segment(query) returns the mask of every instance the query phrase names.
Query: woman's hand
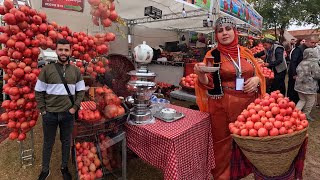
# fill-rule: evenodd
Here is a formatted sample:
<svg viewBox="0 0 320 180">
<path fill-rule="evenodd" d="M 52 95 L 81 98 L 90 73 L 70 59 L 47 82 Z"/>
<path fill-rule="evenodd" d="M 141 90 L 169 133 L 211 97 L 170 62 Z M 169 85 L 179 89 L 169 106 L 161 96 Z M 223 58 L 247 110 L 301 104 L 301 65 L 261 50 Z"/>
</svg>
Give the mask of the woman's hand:
<svg viewBox="0 0 320 180">
<path fill-rule="evenodd" d="M 194 69 L 194 73 L 198 75 L 198 79 L 202 84 L 207 85 L 209 82 L 207 77 L 205 73 L 200 67 L 206 66 L 206 64 L 202 62 L 200 63 L 195 64 Z"/>
<path fill-rule="evenodd" d="M 255 76 L 256 77 L 252 77 L 245 81 L 244 84 L 243 91 L 246 93 L 251 93 L 257 91 L 257 88 L 260 81 L 259 77 Z"/>
<path fill-rule="evenodd" d="M 206 64 L 202 62 L 200 63 L 195 64 L 194 69 L 195 74 L 199 75 L 197 76 L 202 75 L 206 73 L 199 68 L 207 65 Z"/>
</svg>

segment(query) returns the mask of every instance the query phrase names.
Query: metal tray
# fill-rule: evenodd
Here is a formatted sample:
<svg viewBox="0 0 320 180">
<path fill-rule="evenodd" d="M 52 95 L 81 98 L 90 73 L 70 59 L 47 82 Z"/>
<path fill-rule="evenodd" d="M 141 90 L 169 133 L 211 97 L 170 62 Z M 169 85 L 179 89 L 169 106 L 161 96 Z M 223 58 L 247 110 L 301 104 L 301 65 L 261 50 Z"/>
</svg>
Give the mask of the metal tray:
<svg viewBox="0 0 320 180">
<path fill-rule="evenodd" d="M 154 117 L 159 119 L 165 122 L 173 122 L 178 120 L 186 116 L 184 115 L 186 114 L 184 114 L 180 112 L 176 112 L 176 114 L 174 118 L 172 119 L 163 119 L 163 118 L 160 114 L 160 112 L 158 112 L 153 115 Z"/>
</svg>

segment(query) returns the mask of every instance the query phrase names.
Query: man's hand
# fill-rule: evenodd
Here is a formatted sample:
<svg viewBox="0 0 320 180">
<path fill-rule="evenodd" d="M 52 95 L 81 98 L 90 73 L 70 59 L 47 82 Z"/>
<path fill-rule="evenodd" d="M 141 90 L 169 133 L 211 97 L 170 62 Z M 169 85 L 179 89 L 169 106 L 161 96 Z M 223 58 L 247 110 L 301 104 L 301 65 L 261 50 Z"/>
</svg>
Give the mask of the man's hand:
<svg viewBox="0 0 320 180">
<path fill-rule="evenodd" d="M 76 110 L 74 108 L 70 108 L 72 109 L 69 109 L 69 113 L 74 114 L 75 114 Z"/>
</svg>

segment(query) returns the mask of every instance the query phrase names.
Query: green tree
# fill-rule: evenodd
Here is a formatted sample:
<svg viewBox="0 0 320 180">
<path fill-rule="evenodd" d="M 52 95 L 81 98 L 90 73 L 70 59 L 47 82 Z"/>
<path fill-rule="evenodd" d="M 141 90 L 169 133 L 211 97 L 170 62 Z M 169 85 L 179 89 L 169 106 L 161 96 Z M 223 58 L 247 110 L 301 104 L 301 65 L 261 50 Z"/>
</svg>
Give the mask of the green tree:
<svg viewBox="0 0 320 180">
<path fill-rule="evenodd" d="M 281 42 L 285 41 L 283 36 L 285 29 L 287 29 L 292 21 L 294 21 L 296 16 L 298 16 L 301 12 L 300 8 L 301 4 L 301 0 L 266 0 L 268 1 L 262 0 L 250 0 L 249 3 L 252 3 L 254 8 L 258 11 L 263 18 L 264 23 L 264 27 L 265 29 L 269 29 L 273 28 L 276 29 L 274 30 L 279 29 L 280 33 L 280 37 L 277 37 L 280 41 Z M 277 33 L 274 34 L 277 36 Z"/>
<path fill-rule="evenodd" d="M 302 0 L 301 7 L 301 17 L 296 19 L 299 20 L 299 24 L 303 25 L 306 24 L 313 24 L 315 27 L 320 28 L 320 0 Z"/>
</svg>

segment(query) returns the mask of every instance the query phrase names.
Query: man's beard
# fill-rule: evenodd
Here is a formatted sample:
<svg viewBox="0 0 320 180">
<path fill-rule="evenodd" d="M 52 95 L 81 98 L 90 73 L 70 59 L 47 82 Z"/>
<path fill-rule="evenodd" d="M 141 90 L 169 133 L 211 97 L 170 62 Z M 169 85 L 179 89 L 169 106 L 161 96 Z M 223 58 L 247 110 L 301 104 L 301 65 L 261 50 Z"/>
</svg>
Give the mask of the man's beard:
<svg viewBox="0 0 320 180">
<path fill-rule="evenodd" d="M 58 60 L 63 63 L 67 62 L 68 60 L 69 62 L 70 56 L 66 56 L 68 57 L 64 60 L 62 60 L 60 56 L 58 56 Z"/>
</svg>

